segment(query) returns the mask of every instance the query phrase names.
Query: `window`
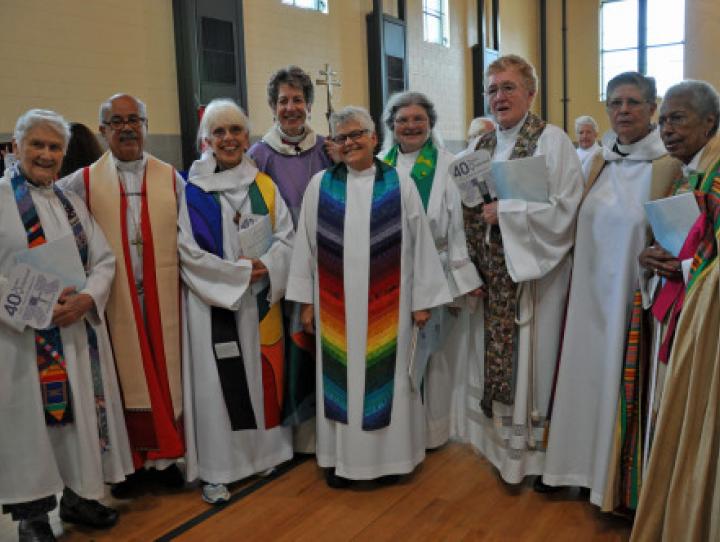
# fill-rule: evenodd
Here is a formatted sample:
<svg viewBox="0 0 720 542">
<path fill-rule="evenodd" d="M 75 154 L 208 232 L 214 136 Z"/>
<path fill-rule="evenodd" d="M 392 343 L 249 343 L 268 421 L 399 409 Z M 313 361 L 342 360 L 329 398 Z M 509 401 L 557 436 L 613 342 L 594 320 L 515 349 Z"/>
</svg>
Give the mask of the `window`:
<svg viewBox="0 0 720 542">
<path fill-rule="evenodd" d="M 448 0 L 423 0 L 423 14 L 424 40 L 428 42 L 449 46 L 449 31 Z"/>
<path fill-rule="evenodd" d="M 324 13 L 328 13 L 328 0 L 282 0 L 282 4 L 290 5 L 301 8 L 313 10 L 318 11 Z"/>
<path fill-rule="evenodd" d="M 601 84 L 600 95 L 603 100 L 607 83 L 613 76 L 625 71 L 637 71 L 655 78 L 659 95 L 664 94 L 668 87 L 683 79 L 683 63 L 685 12 L 685 0 L 601 0 L 601 45 L 600 54 Z"/>
</svg>

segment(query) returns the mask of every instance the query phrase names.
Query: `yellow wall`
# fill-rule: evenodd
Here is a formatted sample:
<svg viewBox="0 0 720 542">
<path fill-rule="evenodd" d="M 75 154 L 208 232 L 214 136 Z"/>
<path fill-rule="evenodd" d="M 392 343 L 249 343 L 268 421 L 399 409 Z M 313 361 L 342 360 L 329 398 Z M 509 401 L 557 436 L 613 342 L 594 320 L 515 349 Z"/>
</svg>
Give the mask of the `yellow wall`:
<svg viewBox="0 0 720 542">
<path fill-rule="evenodd" d="M 179 134 L 179 121 L 172 7 L 171 0 L 0 0 L 0 133 L 11 134 L 18 116 L 29 108 L 38 107 L 54 109 L 72 121 L 81 122 L 96 130 L 98 124 L 98 109 L 101 102 L 114 93 L 122 91 L 136 95 L 147 102 L 150 132 L 156 134 Z"/>
<path fill-rule="evenodd" d="M 284 5 L 278 0 L 245 0 L 242 5 L 244 10 L 246 71 L 248 78 L 248 110 L 252 125 L 252 135 L 258 137 L 265 133 L 272 123 L 272 113 L 267 103 L 266 85 L 271 74 L 279 68 L 291 64 L 297 64 L 317 79 L 320 69 L 327 63 L 332 65 L 343 85 L 333 91 L 333 103 L 335 108 L 350 104 L 368 106 L 368 87 L 366 31 L 365 15 L 372 10 L 372 0 L 335 0 L 330 2 L 328 15 Z M 316 95 L 311 124 L 322 133 L 327 133 L 325 87 L 316 87 Z"/>
</svg>

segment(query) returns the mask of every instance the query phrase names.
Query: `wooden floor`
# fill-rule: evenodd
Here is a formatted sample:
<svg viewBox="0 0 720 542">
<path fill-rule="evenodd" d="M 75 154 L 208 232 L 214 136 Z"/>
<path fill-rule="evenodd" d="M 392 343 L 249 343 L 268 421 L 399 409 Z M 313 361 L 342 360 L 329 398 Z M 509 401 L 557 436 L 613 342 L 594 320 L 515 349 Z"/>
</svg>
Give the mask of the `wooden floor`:
<svg viewBox="0 0 720 542">
<path fill-rule="evenodd" d="M 166 540 L 211 542 L 220 541 L 362 540 L 495 541 L 625 541 L 629 538 L 630 524 L 626 520 L 602 515 L 574 490 L 566 490 L 547 496 L 536 494 L 531 487 L 509 487 L 502 483 L 489 463 L 464 445 L 453 443 L 429 455 L 415 473 L 394 486 L 382 487 L 366 482 L 345 490 L 328 489 L 313 457 L 301 461 L 271 480 L 253 478 L 232 487 L 235 501 L 220 509 L 203 503 L 197 487 L 171 494 L 154 493 L 135 500 L 114 502 L 122 515 L 117 526 L 106 533 L 66 526 L 62 541 L 133 541 Z M 184 524 L 184 532 L 171 532 Z"/>
</svg>

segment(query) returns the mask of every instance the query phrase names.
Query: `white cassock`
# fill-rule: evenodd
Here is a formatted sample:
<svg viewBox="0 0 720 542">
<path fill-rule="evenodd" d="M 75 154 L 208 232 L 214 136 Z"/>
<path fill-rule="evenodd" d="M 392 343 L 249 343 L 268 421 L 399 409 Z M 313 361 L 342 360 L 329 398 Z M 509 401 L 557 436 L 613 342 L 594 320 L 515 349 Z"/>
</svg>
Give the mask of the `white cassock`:
<svg viewBox="0 0 720 542">
<path fill-rule="evenodd" d="M 435 245 L 447 279 L 451 296 L 456 299 L 481 286 L 479 275 L 469 258 L 464 228 L 462 206 L 459 192 L 449 172 L 449 167 L 455 156 L 439 147 L 435 173 L 426 212 Z M 436 346 L 426 369 L 423 400 L 426 413 L 426 436 L 428 448 L 436 448 L 444 444 L 450 437 L 452 396 L 456 383 L 455 376 L 460 354 L 456 344 L 448 339 L 453 336 L 457 317 L 450 314 L 445 307 L 438 307 L 432 310 L 432 316 L 428 326 L 437 326 L 440 341 Z M 420 151 L 411 153 L 398 152 L 396 168 L 400 176 L 409 177 Z"/>
<path fill-rule="evenodd" d="M 619 147 L 628 156 L 623 157 L 611 150 L 614 143 L 613 136 L 603 151 L 607 163 L 579 210 L 572 282 L 550 430 L 544 479 L 550 485 L 587 487 L 591 489 L 590 502 L 600 506 L 603 501 L 616 423 L 623 362 L 634 291 L 637 287 L 640 273 L 638 257 L 647 244 L 647 221 L 643 206 L 650 196 L 652 169 L 651 161 L 665 155 L 666 151 L 656 130 L 635 144 Z"/>
<path fill-rule="evenodd" d="M 317 459 L 320 467 L 335 467 L 337 475 L 351 479 L 373 479 L 381 476 L 411 472 L 424 458 L 426 441 L 424 411 L 419 392 L 412 391 L 408 374 L 409 345 L 412 332 L 412 311 L 440 306 L 451 301 L 447 283 L 414 181 L 400 175 L 402 206 L 402 237 L 399 321 L 391 423 L 387 427 L 369 432 L 362 429 L 367 333 L 370 214 L 375 166 L 363 171 L 348 170 L 344 237 L 344 280 L 347 346 L 348 424 L 339 423 L 325 417 L 323 395 L 322 362 L 317 363 Z M 321 360 L 316 240 L 319 190 L 323 172 L 319 172 L 312 179 L 305 193 L 294 247 L 286 298 L 305 304 L 314 303 L 317 338 L 317 359 Z"/>
<path fill-rule="evenodd" d="M 251 262 L 241 258 L 237 224 L 233 220 L 237 210 L 243 215 L 252 213 L 248 190 L 258 171 L 247 157 L 235 168 L 216 174 L 214 157 L 205 155 L 202 160 L 195 162 L 190 171 L 188 183 L 195 184 L 206 191 L 218 191 L 222 215 L 223 259 L 200 248 L 194 238 L 185 197 L 181 198 L 178 240 L 183 286 L 183 372 L 187 475 L 188 481 L 198 478 L 211 483 L 229 483 L 268 469 L 293 458 L 291 428 L 280 426 L 265 430 L 261 358 L 257 301 L 250 288 Z M 237 328 L 249 391 L 258 429 L 232 431 L 222 391 L 212 345 L 211 306 L 236 311 Z M 260 258 L 269 271 L 271 304 L 279 301 L 284 294 L 292 248 L 293 226 L 291 216 L 275 186 L 275 229 L 270 249 Z"/>
<path fill-rule="evenodd" d="M 484 327 L 483 310 L 478 310 L 470 315 L 470 350 L 466 410 L 468 439 L 477 450 L 489 459 L 508 483 L 520 483 L 525 475 L 542 475 L 545 453 L 542 447 L 544 418 L 547 412 L 553 381 L 572 262 L 570 251 L 573 245 L 575 217 L 582 193 L 583 181 L 575 148 L 565 133 L 554 125 L 547 125 L 539 138 L 535 156 L 545 155 L 548 170 L 550 203 L 503 200 L 498 203 L 498 215 L 507 269 L 513 281 L 518 283 L 518 314 L 515 319 L 523 324 L 516 325 L 514 403 L 510 406 L 494 400 L 492 405 L 493 419 L 488 418 L 479 407 L 483 392 Z M 523 121 L 507 131 L 497 130 L 498 142 L 492 161 L 508 160 Z"/>
<path fill-rule="evenodd" d="M 105 493 L 104 484 L 121 482 L 134 470 L 128 440 L 111 347 L 103 318 L 105 306 L 115 271 L 115 259 L 102 233 L 80 199 L 71 193 L 66 193 L 88 238 L 89 273 L 85 287 L 79 292 L 91 295 L 96 307 L 74 324 L 60 329 L 71 394 L 74 421 L 64 426 L 46 426 L 36 359 L 34 330 L 26 327 L 20 331 L 0 319 L 0 504 L 9 504 L 35 500 L 59 493 L 65 485 L 86 499 L 101 499 Z M 27 248 L 27 236 L 17 208 L 9 175 L 0 180 L 0 292 L 14 264 L 14 253 Z M 65 210 L 51 187 L 30 187 L 30 192 L 47 241 L 73 235 Z M 109 448 L 102 452 L 100 443 L 85 320 L 91 324 L 97 335 L 108 429 Z"/>
</svg>

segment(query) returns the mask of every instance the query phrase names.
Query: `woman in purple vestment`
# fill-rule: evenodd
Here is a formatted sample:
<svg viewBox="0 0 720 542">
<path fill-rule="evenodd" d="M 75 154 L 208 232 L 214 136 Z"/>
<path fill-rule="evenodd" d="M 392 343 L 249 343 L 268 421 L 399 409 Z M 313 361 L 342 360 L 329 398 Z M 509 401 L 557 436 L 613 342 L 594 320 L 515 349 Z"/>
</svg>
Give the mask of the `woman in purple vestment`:
<svg viewBox="0 0 720 542">
<path fill-rule="evenodd" d="M 292 216 L 293 223 L 296 228 L 305 189 L 314 174 L 330 166 L 332 161 L 325 149 L 326 143 L 325 138 L 314 131 L 307 122 L 313 102 L 314 90 L 311 78 L 305 71 L 295 65 L 280 69 L 271 76 L 268 85 L 268 102 L 273 112 L 275 122 L 265 135 L 249 149 L 248 153 L 255 161 L 259 170 L 270 175 L 275 182 Z M 286 345 L 286 385 L 283 404 L 283 425 L 295 425 L 294 438 L 294 448 L 297 453 L 315 453 L 315 388 L 314 337 L 304 332 L 299 322 L 299 305 L 287 301 L 285 305 Z"/>
<path fill-rule="evenodd" d="M 309 75 L 298 66 L 289 66 L 279 70 L 272 75 L 268 84 L 268 102 L 274 114 L 275 123 L 262 138 L 249 149 L 248 153 L 256 162 L 259 170 L 268 174 L 274 179 L 292 215 L 295 226 L 305 188 L 314 174 L 328 167 L 332 162 L 325 150 L 325 138 L 314 131 L 307 122 L 310 113 L 314 95 L 313 83 Z"/>
</svg>

